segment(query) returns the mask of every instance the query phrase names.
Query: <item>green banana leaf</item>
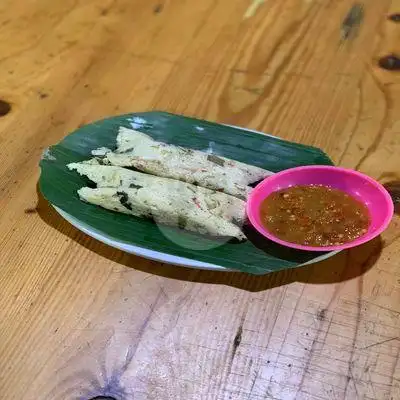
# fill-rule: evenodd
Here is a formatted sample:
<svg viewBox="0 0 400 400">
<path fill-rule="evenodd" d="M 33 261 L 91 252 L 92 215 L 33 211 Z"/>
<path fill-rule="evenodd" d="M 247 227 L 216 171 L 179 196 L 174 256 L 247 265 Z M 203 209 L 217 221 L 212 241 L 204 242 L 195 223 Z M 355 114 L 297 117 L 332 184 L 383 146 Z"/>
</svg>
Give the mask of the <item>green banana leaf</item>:
<svg viewBox="0 0 400 400">
<path fill-rule="evenodd" d="M 194 234 L 173 228 L 163 227 L 161 232 L 159 227 L 153 222 L 149 220 L 112 212 L 78 200 L 77 189 L 88 185 L 87 179 L 66 168 L 66 164 L 91 158 L 91 150 L 100 147 L 115 148 L 117 135 L 119 126 L 132 127 L 161 141 L 203 151 L 212 149 L 213 153 L 267 169 L 274 172 L 302 165 L 332 165 L 332 161 L 319 149 L 282 140 L 278 138 L 224 125 L 162 112 L 144 112 L 124 115 L 103 120 L 84 126 L 72 133 L 58 144 L 49 148 L 46 155 L 41 160 L 40 190 L 48 201 L 99 232 L 115 240 L 164 253 L 208 263 L 253 274 L 263 274 L 283 269 L 292 268 L 320 257 L 321 253 L 299 251 L 280 246 L 267 240 L 248 227 L 246 234 L 250 240 L 240 243 L 221 241 L 217 239 Z M 179 244 L 169 238 L 179 236 Z"/>
</svg>

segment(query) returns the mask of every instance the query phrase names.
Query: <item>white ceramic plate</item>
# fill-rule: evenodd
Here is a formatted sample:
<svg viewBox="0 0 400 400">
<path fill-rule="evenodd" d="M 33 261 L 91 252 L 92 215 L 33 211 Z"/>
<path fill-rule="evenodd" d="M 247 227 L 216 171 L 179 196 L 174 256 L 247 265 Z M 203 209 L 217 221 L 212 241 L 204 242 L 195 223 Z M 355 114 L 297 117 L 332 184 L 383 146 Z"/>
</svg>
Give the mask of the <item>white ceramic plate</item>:
<svg viewBox="0 0 400 400">
<path fill-rule="evenodd" d="M 79 230 L 103 243 L 126 252 L 132 254 L 164 263 L 166 263 L 200 269 L 223 271 L 233 271 L 221 265 L 199 261 L 194 258 L 186 258 L 138 246 L 125 241 L 119 240 L 107 235 L 102 232 L 97 230 L 90 225 L 82 221 L 65 211 L 53 205 L 58 213 L 75 227 Z M 306 265 L 318 262 L 333 256 L 338 252 L 331 252 L 329 253 L 325 253 L 301 265 Z M 273 136 L 249 129 L 241 128 L 236 126 L 231 126 L 234 128 L 241 129 L 268 136 Z M 212 148 L 205 150 L 211 152 L 213 152 Z M 133 128 L 137 128 L 136 126 L 132 126 Z"/>
<path fill-rule="evenodd" d="M 80 221 L 64 211 L 55 206 L 53 206 L 59 214 L 76 228 L 88 235 L 101 242 L 126 252 L 132 254 L 160 262 L 198 269 L 222 271 L 232 271 L 239 272 L 234 270 L 228 269 L 222 266 L 203 262 L 192 259 L 180 257 L 169 254 L 151 250 L 119 241 L 117 241 L 97 231 L 90 226 Z M 300 265 L 303 266 L 319 262 L 333 256 L 340 251 L 334 251 L 322 255 L 310 261 Z M 256 133 L 264 135 L 273 136 L 257 131 L 245 128 L 240 128 L 236 126 L 228 125 L 234 128 L 247 130 Z"/>
</svg>

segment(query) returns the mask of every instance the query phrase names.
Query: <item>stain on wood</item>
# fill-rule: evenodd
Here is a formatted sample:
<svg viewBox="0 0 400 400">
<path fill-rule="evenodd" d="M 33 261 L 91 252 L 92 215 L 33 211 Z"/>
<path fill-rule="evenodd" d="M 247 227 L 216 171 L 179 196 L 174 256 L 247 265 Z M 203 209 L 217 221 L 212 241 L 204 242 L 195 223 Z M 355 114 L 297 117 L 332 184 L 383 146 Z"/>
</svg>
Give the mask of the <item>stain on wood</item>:
<svg viewBox="0 0 400 400">
<path fill-rule="evenodd" d="M 3 116 L 7 115 L 11 110 L 11 105 L 7 101 L 1 100 L 0 101 L 0 117 Z"/>
<path fill-rule="evenodd" d="M 341 25 L 341 36 L 342 40 L 354 39 L 357 34 L 364 17 L 364 4 L 354 4 L 350 9 L 348 13 L 344 19 Z"/>
<path fill-rule="evenodd" d="M 240 344 L 241 343 L 243 330 L 242 324 L 239 326 L 233 341 L 232 355 L 232 359 L 233 359 Z"/>
<path fill-rule="evenodd" d="M 46 99 L 46 98 L 50 96 L 48 95 L 50 94 L 40 91 L 38 93 L 39 98 L 42 99 Z"/>
<path fill-rule="evenodd" d="M 25 214 L 34 214 L 38 212 L 37 208 L 36 207 L 32 207 L 30 208 L 26 208 L 24 211 Z"/>
<path fill-rule="evenodd" d="M 155 6 L 154 5 L 153 12 L 155 14 L 159 14 L 163 11 L 164 5 L 160 3 L 158 4 Z"/>
<path fill-rule="evenodd" d="M 393 13 L 388 16 L 388 20 L 393 21 L 391 22 L 396 22 L 396 23 L 400 22 L 400 13 Z"/>
<path fill-rule="evenodd" d="M 327 313 L 327 309 L 324 308 L 318 311 L 316 316 L 317 318 L 317 320 L 321 321 L 325 321 L 326 319 Z"/>
<path fill-rule="evenodd" d="M 378 65 L 382 68 L 391 71 L 396 71 L 400 70 L 400 59 L 397 55 L 393 54 L 392 54 L 379 58 Z"/>
<path fill-rule="evenodd" d="M 94 397 L 88 400 L 118 400 L 117 398 L 108 396 L 97 396 L 95 397 Z"/>
</svg>

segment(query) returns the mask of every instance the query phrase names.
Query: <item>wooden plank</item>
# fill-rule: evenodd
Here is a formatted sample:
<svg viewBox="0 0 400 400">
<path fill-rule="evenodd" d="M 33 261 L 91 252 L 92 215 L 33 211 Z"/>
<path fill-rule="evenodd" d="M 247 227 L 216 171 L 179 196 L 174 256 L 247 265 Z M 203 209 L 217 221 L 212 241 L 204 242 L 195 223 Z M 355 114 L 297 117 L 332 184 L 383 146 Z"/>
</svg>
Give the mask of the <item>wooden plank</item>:
<svg viewBox="0 0 400 400">
<path fill-rule="evenodd" d="M 3 0 L 0 6 L 0 58 L 1 100 L 10 104 L 12 111 L 0 117 L 0 268 L 0 398 L 24 400 L 86 399 L 102 395 L 120 399 L 291 400 L 400 399 L 400 334 L 399 219 L 397 215 L 382 238 L 314 266 L 258 277 L 241 274 L 191 270 L 153 262 L 119 252 L 88 238 L 63 221 L 37 193 L 38 163 L 42 150 L 82 124 L 107 116 L 126 112 L 160 109 L 258 129 L 293 140 L 322 147 L 338 164 L 361 170 L 384 182 L 400 179 L 398 156 L 400 147 L 398 115 L 400 111 L 399 74 L 379 67 L 379 58 L 400 51 L 398 25 L 386 17 L 400 9 L 399 0 L 365 1 L 362 22 L 345 41 L 340 28 L 354 3 L 344 0 L 191 1 L 147 2 L 136 0 L 29 2 Z"/>
</svg>

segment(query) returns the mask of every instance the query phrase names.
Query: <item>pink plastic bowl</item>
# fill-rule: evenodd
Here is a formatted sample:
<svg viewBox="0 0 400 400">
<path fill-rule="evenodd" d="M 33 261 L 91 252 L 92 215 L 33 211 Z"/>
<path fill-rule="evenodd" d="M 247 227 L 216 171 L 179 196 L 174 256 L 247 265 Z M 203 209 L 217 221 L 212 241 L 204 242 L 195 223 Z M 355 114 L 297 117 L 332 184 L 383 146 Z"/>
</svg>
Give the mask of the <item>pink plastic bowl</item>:
<svg viewBox="0 0 400 400">
<path fill-rule="evenodd" d="M 330 166 L 304 166 L 285 170 L 275 174 L 267 178 L 257 185 L 250 195 L 247 202 L 247 214 L 249 219 L 252 224 L 262 235 L 271 240 L 282 245 L 297 249 L 311 251 L 327 251 L 340 250 L 354 247 L 371 240 L 383 232 L 388 226 L 393 215 L 394 209 L 393 202 L 389 194 L 381 184 L 369 177 L 353 170 Z M 371 223 L 367 233 L 353 241 L 341 245 L 333 246 L 317 247 L 301 245 L 284 241 L 278 238 L 267 230 L 261 223 L 260 214 L 260 206 L 264 199 L 274 192 L 288 187 L 302 185 L 309 185 L 312 184 L 319 184 L 328 186 L 339 189 L 349 194 L 366 205 L 370 214 Z"/>
</svg>

